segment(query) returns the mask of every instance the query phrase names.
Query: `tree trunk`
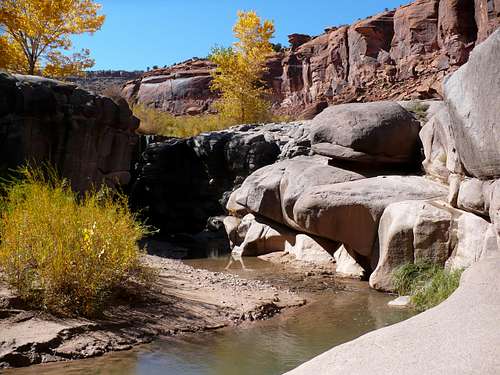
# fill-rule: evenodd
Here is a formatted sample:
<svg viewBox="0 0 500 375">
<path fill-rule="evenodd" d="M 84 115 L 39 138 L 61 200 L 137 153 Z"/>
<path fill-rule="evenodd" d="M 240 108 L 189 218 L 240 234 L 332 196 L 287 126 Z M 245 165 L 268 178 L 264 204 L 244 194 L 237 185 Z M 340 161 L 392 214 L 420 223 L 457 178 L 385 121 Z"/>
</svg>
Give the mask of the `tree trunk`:
<svg viewBox="0 0 500 375">
<path fill-rule="evenodd" d="M 30 75 L 34 75 L 35 67 L 35 62 L 30 59 L 29 64 L 29 69 L 28 74 Z"/>
</svg>

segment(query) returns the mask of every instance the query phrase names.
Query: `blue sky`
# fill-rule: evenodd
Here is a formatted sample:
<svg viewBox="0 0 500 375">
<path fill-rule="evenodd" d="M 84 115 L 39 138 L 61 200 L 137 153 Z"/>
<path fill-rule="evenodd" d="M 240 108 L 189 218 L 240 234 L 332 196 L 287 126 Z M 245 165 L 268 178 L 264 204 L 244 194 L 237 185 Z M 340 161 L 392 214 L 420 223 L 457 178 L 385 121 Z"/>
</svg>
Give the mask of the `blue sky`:
<svg viewBox="0 0 500 375">
<path fill-rule="evenodd" d="M 195 56 L 201 57 L 206 56 L 214 45 L 230 45 L 233 41 L 231 30 L 238 10 L 255 10 L 263 18 L 274 20 L 276 29 L 274 42 L 288 45 L 287 34 L 300 33 L 315 35 L 322 33 L 325 27 L 351 23 L 359 18 L 375 14 L 387 8 L 391 9 L 410 1 L 386 0 L 355 0 L 348 1 L 330 0 L 100 0 L 102 11 L 107 17 L 102 29 L 93 35 L 81 35 L 73 38 L 75 49 L 90 48 L 93 57 L 96 61 L 95 69 L 145 70 L 149 66 L 157 65 L 162 66 L 185 60 Z"/>
</svg>

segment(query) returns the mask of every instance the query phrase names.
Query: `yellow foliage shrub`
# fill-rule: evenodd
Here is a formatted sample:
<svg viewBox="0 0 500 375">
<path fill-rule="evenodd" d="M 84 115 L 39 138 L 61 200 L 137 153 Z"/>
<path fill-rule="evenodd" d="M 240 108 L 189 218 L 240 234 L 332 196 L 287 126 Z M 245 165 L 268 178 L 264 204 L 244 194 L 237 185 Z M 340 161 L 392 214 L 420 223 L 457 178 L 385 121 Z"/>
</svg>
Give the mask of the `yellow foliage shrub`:
<svg viewBox="0 0 500 375">
<path fill-rule="evenodd" d="M 108 296 L 121 284 L 145 271 L 139 263 L 140 252 L 137 242 L 147 231 L 129 210 L 125 198 L 105 189 L 78 197 L 70 188 L 68 182 L 52 176 L 47 177 L 39 170 L 27 169 L 23 170 L 23 178 L 5 186 L 5 195 L 2 201 L 2 211 L 0 219 L 0 269 L 7 282 L 21 298 L 32 306 L 58 313 L 94 316 L 101 311 Z"/>
</svg>

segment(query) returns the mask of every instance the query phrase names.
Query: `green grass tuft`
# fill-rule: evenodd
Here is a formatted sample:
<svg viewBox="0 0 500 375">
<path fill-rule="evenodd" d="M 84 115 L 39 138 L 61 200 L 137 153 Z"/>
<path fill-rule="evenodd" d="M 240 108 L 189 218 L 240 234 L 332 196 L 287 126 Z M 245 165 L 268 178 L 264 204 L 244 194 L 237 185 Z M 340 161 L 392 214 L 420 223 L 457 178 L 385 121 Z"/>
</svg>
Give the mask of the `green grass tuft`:
<svg viewBox="0 0 500 375">
<path fill-rule="evenodd" d="M 439 304 L 447 298 L 455 291 L 459 284 L 460 278 L 463 270 L 449 271 L 437 265 L 424 262 L 417 262 L 415 263 L 406 263 L 395 270 L 393 274 L 393 284 L 399 295 L 410 295 L 413 306 L 419 311 L 424 311 Z"/>
<path fill-rule="evenodd" d="M 427 122 L 427 112 L 430 106 L 419 101 L 416 101 L 410 108 L 408 108 L 409 112 L 413 113 L 417 120 L 423 123 Z"/>
</svg>

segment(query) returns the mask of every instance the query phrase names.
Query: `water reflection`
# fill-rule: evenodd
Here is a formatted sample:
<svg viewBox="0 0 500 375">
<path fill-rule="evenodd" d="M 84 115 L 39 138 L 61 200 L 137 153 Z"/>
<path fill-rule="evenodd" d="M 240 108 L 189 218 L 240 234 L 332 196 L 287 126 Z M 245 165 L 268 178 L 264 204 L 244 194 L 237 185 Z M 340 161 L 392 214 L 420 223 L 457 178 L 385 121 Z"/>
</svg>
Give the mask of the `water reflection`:
<svg viewBox="0 0 500 375">
<path fill-rule="evenodd" d="M 235 254 L 231 253 L 227 265 L 223 268 L 226 270 L 230 270 L 230 269 L 234 262 L 237 267 L 238 263 L 241 265 L 241 269 L 246 270 L 248 270 L 247 269 L 244 262 L 244 258 L 240 255 Z"/>
<path fill-rule="evenodd" d="M 86 374 L 154 375 L 158 374 L 177 375 L 271 375 L 280 374 L 294 367 L 332 347 L 353 339 L 369 331 L 398 322 L 413 315 L 413 311 L 390 308 L 387 304 L 391 297 L 368 289 L 365 283 L 354 292 L 330 290 L 314 294 L 312 302 L 292 313 L 262 322 L 258 322 L 246 327 L 230 328 L 210 333 L 167 339 L 126 352 L 114 353 L 100 358 L 63 364 L 53 364 L 15 370 L 7 373 L 16 375 L 29 374 L 53 375 Z M 260 263 L 259 260 L 224 258 L 225 259 L 197 261 L 204 268 L 216 270 L 228 269 L 232 272 L 272 272 L 273 266 L 266 262 Z"/>
</svg>

